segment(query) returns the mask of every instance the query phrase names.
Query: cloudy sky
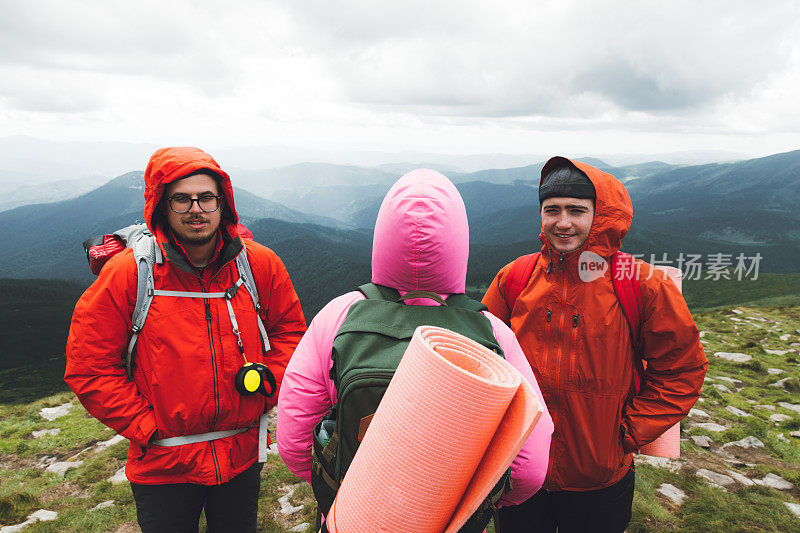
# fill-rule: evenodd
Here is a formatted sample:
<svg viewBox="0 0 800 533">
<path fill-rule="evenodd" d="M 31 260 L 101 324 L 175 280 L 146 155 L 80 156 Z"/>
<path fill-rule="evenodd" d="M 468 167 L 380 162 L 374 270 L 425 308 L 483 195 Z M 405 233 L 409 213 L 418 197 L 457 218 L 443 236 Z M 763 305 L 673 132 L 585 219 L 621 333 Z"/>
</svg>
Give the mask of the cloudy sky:
<svg viewBox="0 0 800 533">
<path fill-rule="evenodd" d="M 277 146 L 390 151 L 413 150 L 446 153 L 655 153 L 682 150 L 724 150 L 757 156 L 800 148 L 800 3 L 792 0 L 648 1 L 515 1 L 495 2 L 408 0 L 402 2 L 324 1 L 166 1 L 0 0 L 0 137 L 24 135 L 53 140 L 104 140 L 211 147 Z"/>
</svg>

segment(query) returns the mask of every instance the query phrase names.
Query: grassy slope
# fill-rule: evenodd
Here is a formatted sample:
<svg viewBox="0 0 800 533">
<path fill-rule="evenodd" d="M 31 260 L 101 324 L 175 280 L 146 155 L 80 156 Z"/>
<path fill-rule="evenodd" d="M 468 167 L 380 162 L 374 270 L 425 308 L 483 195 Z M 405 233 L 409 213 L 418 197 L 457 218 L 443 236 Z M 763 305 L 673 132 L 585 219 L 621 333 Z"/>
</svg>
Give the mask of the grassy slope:
<svg viewBox="0 0 800 533">
<path fill-rule="evenodd" d="M 707 412 L 713 421 L 729 427 L 724 433 L 709 433 L 688 425 L 697 419 L 691 417 L 682 422 L 684 436 L 707 433 L 715 442 L 712 448 L 753 434 L 767 445 L 736 467 L 712 451 L 696 447 L 688 441 L 682 442 L 682 466 L 676 473 L 637 462 L 637 488 L 630 531 L 789 531 L 797 528 L 797 519 L 791 515 L 782 502 L 800 503 L 800 439 L 792 438 L 787 443 L 777 436 L 800 428 L 800 415 L 778 406 L 774 412 L 754 405 L 798 401 L 798 389 L 789 390 L 768 386 L 783 377 L 793 377 L 789 387 L 800 387 L 800 354 L 800 307 L 741 309 L 741 314 L 725 308 L 695 313 L 698 328 L 705 332 L 703 340 L 711 363 L 699 408 Z M 85 453 L 83 466 L 68 471 L 64 479 L 34 466 L 43 456 L 52 455 L 64 460 L 97 441 L 108 439 L 114 434 L 89 416 L 70 393 L 62 392 L 31 402 L 0 405 L 0 525 L 22 522 L 34 509 L 45 508 L 60 512 L 57 521 L 35 525 L 30 531 L 99 531 L 130 530 L 136 514 L 127 485 L 111 485 L 105 480 L 124 464 L 125 442 L 103 451 Z M 309 486 L 293 477 L 274 454 L 263 471 L 259 515 L 259 529 L 271 532 L 286 531 L 295 524 L 312 521 L 314 505 Z M 792 491 L 737 485 L 726 492 L 702 482 L 694 473 L 697 468 L 707 468 L 723 473 L 729 468 L 756 479 L 772 472 L 796 484 Z M 59 405 L 70 400 L 76 405 L 69 415 L 48 423 L 37 414 L 42 407 Z M 656 492 L 662 483 L 671 483 L 687 492 L 687 501 L 679 508 Z M 735 351 L 753 354 L 754 360 L 741 366 L 712 356 L 716 351 Z M 297 488 L 290 501 L 293 505 L 304 504 L 303 510 L 284 518 L 277 500 L 292 488 Z M 740 379 L 743 384 L 729 393 L 718 391 L 711 383 L 724 384 L 720 376 Z M 45 428 L 62 428 L 60 435 L 31 439 L 30 431 Z M 750 418 L 736 417 L 724 409 L 729 404 L 753 414 Z M 112 498 L 117 502 L 113 508 L 88 512 L 95 504 Z M 768 420 L 770 413 L 788 414 L 791 420 L 777 424 Z M 767 368 L 783 369 L 780 375 L 768 374 Z M 770 353 L 765 350 L 792 350 L 782 354 Z M 788 341 L 779 337 L 789 334 Z"/>
</svg>

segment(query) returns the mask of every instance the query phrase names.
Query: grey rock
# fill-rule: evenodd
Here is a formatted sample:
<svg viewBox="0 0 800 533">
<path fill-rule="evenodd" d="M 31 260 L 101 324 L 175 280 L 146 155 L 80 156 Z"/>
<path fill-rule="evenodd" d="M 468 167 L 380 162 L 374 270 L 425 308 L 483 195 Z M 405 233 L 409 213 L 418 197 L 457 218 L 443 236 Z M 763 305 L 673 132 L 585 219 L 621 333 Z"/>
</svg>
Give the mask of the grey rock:
<svg viewBox="0 0 800 533">
<path fill-rule="evenodd" d="M 711 438 L 702 434 L 701 436 L 690 436 L 690 438 L 695 445 L 701 447 L 705 448 L 709 448 L 713 442 Z"/>
<path fill-rule="evenodd" d="M 766 349 L 765 349 L 765 352 L 769 354 L 776 355 L 784 355 L 790 351 L 788 350 Z"/>
<path fill-rule="evenodd" d="M 765 409 L 770 410 L 776 410 L 775 406 L 762 404 L 756 405 L 757 408 Z"/>
<path fill-rule="evenodd" d="M 683 461 L 677 460 L 672 460 L 667 458 L 651 456 L 642 454 L 635 455 L 636 464 L 642 463 L 659 468 L 664 468 L 670 471 L 674 472 L 680 469 L 684 465 Z"/>
<path fill-rule="evenodd" d="M 751 355 L 741 353 L 723 352 L 717 352 L 713 355 L 719 358 L 733 362 L 740 363 L 748 362 L 752 359 Z"/>
<path fill-rule="evenodd" d="M 799 518 L 800 518 L 800 504 L 789 502 L 784 502 L 784 504 L 790 511 L 791 512 Z"/>
<path fill-rule="evenodd" d="M 709 414 L 704 411 L 700 409 L 694 408 L 692 408 L 688 414 L 690 416 L 694 417 L 698 417 L 709 418 Z"/>
<path fill-rule="evenodd" d="M 785 382 L 791 379 L 792 378 L 788 377 L 777 381 L 774 383 L 770 384 L 770 386 L 775 387 L 781 388 L 785 388 Z"/>
<path fill-rule="evenodd" d="M 732 393 L 732 392 L 727 386 L 720 384 L 716 384 L 716 383 L 712 386 L 716 389 L 721 392 L 728 393 Z"/>
<path fill-rule="evenodd" d="M 778 405 L 783 408 L 789 410 L 796 412 L 796 413 L 800 414 L 800 404 L 793 404 L 786 402 L 779 402 Z"/>
<path fill-rule="evenodd" d="M 96 450 L 101 451 L 118 443 L 122 442 L 126 440 L 123 436 L 117 435 L 106 441 L 98 442 L 94 447 Z"/>
<path fill-rule="evenodd" d="M 791 337 L 791 335 L 789 334 L 784 334 L 779 337 L 780 340 L 785 342 L 789 340 Z"/>
<path fill-rule="evenodd" d="M 293 487 L 287 494 L 278 499 L 281 506 L 280 510 L 281 514 L 288 516 L 288 515 L 293 514 L 303 509 L 303 505 L 297 506 L 292 506 L 289 500 L 296 490 Z"/>
<path fill-rule="evenodd" d="M 727 470 L 728 475 L 729 475 L 737 481 L 742 484 L 746 486 L 752 486 L 755 484 L 752 480 L 740 473 L 732 470 Z"/>
<path fill-rule="evenodd" d="M 46 435 L 54 436 L 59 434 L 61 430 L 58 428 L 51 429 L 35 430 L 30 434 L 35 438 L 40 438 Z"/>
<path fill-rule="evenodd" d="M 691 427 L 697 427 L 703 429 L 707 431 L 716 432 L 722 432 L 728 429 L 727 427 L 713 422 L 709 422 L 707 423 L 696 423 Z"/>
<path fill-rule="evenodd" d="M 39 412 L 40 416 L 44 418 L 49 421 L 52 421 L 68 414 L 73 406 L 72 402 L 69 402 L 56 407 L 42 408 Z"/>
<path fill-rule="evenodd" d="M 19 524 L 7 526 L 0 528 L 0 533 L 16 533 L 22 530 L 28 526 L 40 521 L 43 522 L 55 520 L 59 514 L 54 511 L 40 509 L 27 516 L 26 521 Z"/>
<path fill-rule="evenodd" d="M 657 491 L 669 499 L 674 503 L 679 506 L 681 505 L 683 501 L 686 497 L 686 493 L 680 489 L 672 485 L 667 483 L 663 483 Z"/>
<path fill-rule="evenodd" d="M 772 473 L 768 473 L 762 480 L 753 480 L 756 484 L 772 488 L 779 490 L 791 490 L 795 487 L 792 483 L 783 478 Z"/>
<path fill-rule="evenodd" d="M 800 431 L 792 431 L 790 434 L 790 436 L 796 438 L 800 438 Z"/>
<path fill-rule="evenodd" d="M 727 475 L 705 469 L 700 469 L 695 472 L 697 476 L 717 486 L 724 487 L 733 485 L 737 482 L 733 478 Z"/>
<path fill-rule="evenodd" d="M 787 421 L 792 419 L 792 417 L 788 415 L 777 413 L 776 414 L 770 415 L 769 419 L 773 422 L 778 423 Z"/>
<path fill-rule="evenodd" d="M 764 443 L 757 438 L 753 436 L 748 436 L 738 441 L 730 442 L 722 446 L 722 448 L 726 448 L 734 446 L 747 449 L 752 448 L 761 448 L 765 446 Z"/>
<path fill-rule="evenodd" d="M 82 459 L 78 461 L 61 461 L 55 462 L 46 467 L 45 470 L 49 472 L 55 473 L 59 475 L 64 476 L 65 472 L 70 469 L 80 467 L 83 463 Z"/>
<path fill-rule="evenodd" d="M 98 504 L 89 510 L 92 511 L 99 510 L 107 508 L 112 507 L 114 506 L 115 500 L 108 500 Z"/>
<path fill-rule="evenodd" d="M 744 385 L 744 382 L 738 379 L 722 376 L 715 376 L 714 379 L 719 381 L 723 381 L 728 383 L 734 386 L 739 387 Z"/>
<path fill-rule="evenodd" d="M 123 466 L 112 476 L 107 480 L 113 484 L 120 484 L 128 481 L 128 480 L 125 474 L 125 467 Z"/>
<path fill-rule="evenodd" d="M 732 414 L 736 416 L 745 417 L 751 417 L 752 415 L 738 408 L 728 405 L 725 409 Z"/>
<path fill-rule="evenodd" d="M 739 315 L 743 314 L 745 313 L 741 310 L 737 309 L 733 308 L 735 309 L 731 309 L 732 312 Z"/>
<path fill-rule="evenodd" d="M 308 523 L 304 522 L 293 527 L 288 530 L 291 533 L 295 533 L 302 532 L 307 530 L 312 526 Z"/>
</svg>

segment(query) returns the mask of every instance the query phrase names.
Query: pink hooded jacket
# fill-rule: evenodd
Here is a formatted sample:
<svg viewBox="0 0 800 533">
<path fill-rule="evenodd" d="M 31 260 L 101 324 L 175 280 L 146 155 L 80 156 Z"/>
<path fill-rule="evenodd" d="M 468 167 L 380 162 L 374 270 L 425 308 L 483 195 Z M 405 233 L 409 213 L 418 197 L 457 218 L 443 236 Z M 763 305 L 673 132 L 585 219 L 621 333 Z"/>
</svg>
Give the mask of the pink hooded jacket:
<svg viewBox="0 0 800 533">
<path fill-rule="evenodd" d="M 407 174 L 394 184 L 383 200 L 375 226 L 372 256 L 372 282 L 397 289 L 402 294 L 415 290 L 435 291 L 445 298 L 451 294 L 464 292 L 469 248 L 469 229 L 464 204 L 456 188 L 446 177 L 432 170 L 418 169 Z M 329 375 L 334 337 L 344 321 L 350 305 L 365 298 L 358 290 L 333 299 L 316 315 L 293 355 L 286 370 L 278 403 L 277 426 L 278 451 L 289 469 L 303 479 L 310 480 L 312 433 L 315 425 L 336 401 L 336 390 Z M 501 505 L 517 505 L 532 496 L 542 485 L 546 474 L 553 423 L 547 408 L 511 466 L 513 489 L 502 498 Z M 514 333 L 494 315 L 484 312 L 491 323 L 495 337 L 505 353 L 505 357 L 532 385 L 541 403 L 545 405 L 540 389 Z M 415 305 L 437 305 L 425 298 L 405 301 Z"/>
</svg>

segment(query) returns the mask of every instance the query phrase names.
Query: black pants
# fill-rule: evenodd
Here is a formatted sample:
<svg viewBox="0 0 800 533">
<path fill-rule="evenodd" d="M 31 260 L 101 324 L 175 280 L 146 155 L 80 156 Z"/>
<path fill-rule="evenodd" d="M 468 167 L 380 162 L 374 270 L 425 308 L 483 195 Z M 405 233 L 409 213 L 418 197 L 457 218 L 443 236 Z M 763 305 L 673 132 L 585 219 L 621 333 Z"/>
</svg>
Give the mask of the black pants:
<svg viewBox="0 0 800 533">
<path fill-rule="evenodd" d="M 255 532 L 256 528 L 261 463 L 255 464 L 223 485 L 206 486 L 188 483 L 157 485 L 149 485 L 130 483 L 137 510 L 137 519 L 143 533 L 198 533 L 200 512 L 205 508 L 206 519 L 209 533 L 220 532 Z"/>
<path fill-rule="evenodd" d="M 500 508 L 498 533 L 537 532 L 559 533 L 588 532 L 618 533 L 624 531 L 630 521 L 635 482 L 634 470 L 632 468 L 620 481 L 613 485 L 602 489 L 584 492 L 570 491 L 549 492 L 543 489 L 520 505 Z"/>
</svg>

